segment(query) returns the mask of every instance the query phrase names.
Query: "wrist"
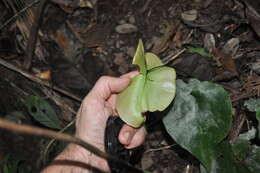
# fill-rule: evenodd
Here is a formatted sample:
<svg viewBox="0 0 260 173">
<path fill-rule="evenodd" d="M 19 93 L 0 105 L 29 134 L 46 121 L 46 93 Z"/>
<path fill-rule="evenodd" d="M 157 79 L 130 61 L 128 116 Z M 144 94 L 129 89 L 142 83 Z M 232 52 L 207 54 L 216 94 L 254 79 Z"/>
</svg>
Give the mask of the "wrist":
<svg viewBox="0 0 260 173">
<path fill-rule="evenodd" d="M 69 160 L 84 163 L 90 170 L 94 170 L 96 168 L 102 171 L 107 172 L 109 171 L 109 167 L 106 160 L 99 157 L 95 155 L 89 151 L 82 147 L 78 145 L 74 144 L 69 144 L 65 150 L 55 159 L 56 161 L 61 160 Z"/>
</svg>

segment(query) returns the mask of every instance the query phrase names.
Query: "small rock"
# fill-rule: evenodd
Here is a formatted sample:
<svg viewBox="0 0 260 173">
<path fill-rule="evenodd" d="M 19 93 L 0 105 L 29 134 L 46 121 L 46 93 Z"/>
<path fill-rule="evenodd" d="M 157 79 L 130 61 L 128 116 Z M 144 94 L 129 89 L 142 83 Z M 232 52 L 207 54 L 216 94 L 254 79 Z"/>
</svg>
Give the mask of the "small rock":
<svg viewBox="0 0 260 173">
<path fill-rule="evenodd" d="M 117 23 L 121 25 L 126 23 L 126 21 L 122 19 L 123 20 L 121 20 Z"/>
<path fill-rule="evenodd" d="M 130 16 L 129 19 L 129 23 L 134 24 L 135 22 L 135 17 L 134 16 Z"/>
<path fill-rule="evenodd" d="M 198 15 L 198 11 L 196 10 L 188 10 L 190 11 L 186 11 L 181 14 L 182 19 L 186 21 L 195 21 L 196 20 Z"/>
<path fill-rule="evenodd" d="M 133 47 L 127 47 L 127 53 L 126 51 L 127 55 L 129 55 L 130 57 L 134 57 L 135 52 L 135 48 Z"/>
<path fill-rule="evenodd" d="M 117 33 L 122 34 L 128 34 L 133 33 L 138 31 L 138 28 L 134 25 L 133 24 L 125 23 L 126 24 L 122 24 L 117 26 L 116 27 L 115 29 Z"/>
</svg>

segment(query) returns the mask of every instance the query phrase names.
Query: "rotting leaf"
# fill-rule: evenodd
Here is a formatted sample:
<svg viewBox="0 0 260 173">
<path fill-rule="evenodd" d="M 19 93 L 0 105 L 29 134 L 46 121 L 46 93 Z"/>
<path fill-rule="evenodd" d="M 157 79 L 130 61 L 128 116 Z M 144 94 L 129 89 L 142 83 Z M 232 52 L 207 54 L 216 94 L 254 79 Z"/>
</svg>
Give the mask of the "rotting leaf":
<svg viewBox="0 0 260 173">
<path fill-rule="evenodd" d="M 130 85 L 123 92 L 118 95 L 118 99 L 116 107 L 120 117 L 123 121 L 130 125 L 134 127 L 138 127 L 142 125 L 145 119 L 143 113 L 150 111 L 161 111 L 165 109 L 170 104 L 173 99 L 175 95 L 176 85 L 175 86 L 176 77 L 176 73 L 174 69 L 169 67 L 165 67 L 159 58 L 155 54 L 151 53 L 145 53 L 142 41 L 140 40 L 133 60 L 133 64 L 137 64 L 140 69 L 140 74 L 133 78 Z"/>
<path fill-rule="evenodd" d="M 54 110 L 49 104 L 48 102 L 44 100 L 37 96 L 28 96 L 25 103 L 28 111 L 33 118 L 38 122 L 47 127 L 55 129 L 61 129 L 60 123 L 55 111 Z"/>
<path fill-rule="evenodd" d="M 200 160 L 207 170 L 211 170 L 213 161 L 215 159 L 214 148 L 217 145 L 226 137 L 231 126 L 232 118 L 232 111 L 231 102 L 228 93 L 219 85 L 208 82 L 203 82 L 193 79 L 187 84 L 180 80 L 177 80 L 177 91 L 173 106 L 170 112 L 164 117 L 163 122 L 170 136 L 180 145 L 191 153 Z"/>
<path fill-rule="evenodd" d="M 213 55 L 215 58 L 217 62 L 221 66 L 222 66 L 225 71 L 229 71 L 230 72 L 235 74 L 233 75 L 238 75 L 238 74 L 235 62 L 232 56 L 228 54 L 225 53 L 217 48 L 213 50 Z"/>
</svg>

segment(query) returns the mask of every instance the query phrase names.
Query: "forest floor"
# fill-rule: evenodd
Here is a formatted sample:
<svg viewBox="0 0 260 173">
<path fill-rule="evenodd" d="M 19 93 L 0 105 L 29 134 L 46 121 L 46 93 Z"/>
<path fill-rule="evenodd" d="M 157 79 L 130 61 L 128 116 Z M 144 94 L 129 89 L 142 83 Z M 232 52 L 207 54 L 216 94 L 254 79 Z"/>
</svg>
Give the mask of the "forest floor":
<svg viewBox="0 0 260 173">
<path fill-rule="evenodd" d="M 37 4 L 30 5 L 33 0 L 19 1 L 21 0 L 12 1 L 2 0 L 0 4 L 0 105 L 0 116 L 22 124 L 29 124 L 41 127 L 45 127 L 30 116 L 25 105 L 28 95 L 35 95 L 47 101 L 56 112 L 63 128 L 73 120 L 81 101 L 101 75 L 119 76 L 136 68 L 131 63 L 139 38 L 144 42 L 145 50 L 157 54 L 167 65 L 176 69 L 178 79 L 186 81 L 192 77 L 204 81 L 210 81 L 222 85 L 230 94 L 235 114 L 234 119 L 234 127 L 230 133 L 238 135 L 247 124 L 253 124 L 257 121 L 243 106 L 244 101 L 250 98 L 258 98 L 260 91 L 260 26 L 260 3 L 253 0 L 156 0 L 107 0 L 103 1 L 91 0 L 92 4 L 86 7 L 77 0 L 71 1 L 67 0 L 61 1 L 55 0 L 44 7 L 44 13 L 42 17 L 35 54 L 32 59 L 28 58 L 27 44 L 31 27 L 37 11 Z M 156 125 L 149 126 L 148 134 L 139 166 L 154 173 L 199 173 L 199 163 L 194 157 L 171 140 L 159 120 L 155 118 Z M 10 165 L 15 165 L 24 166 L 26 171 L 36 172 L 48 164 L 57 153 L 64 147 L 64 143 L 56 143 L 48 148 L 48 153 L 44 153 L 49 140 L 0 130 L 0 166 L 6 164 L 8 159 Z M 9 19 L 16 14 L 18 16 L 6 24 Z M 65 132 L 73 133 L 73 126 Z M 19 13 L 23 8 L 27 8 L 23 12 Z M 9 161 L 14 157 L 13 162 Z"/>
</svg>

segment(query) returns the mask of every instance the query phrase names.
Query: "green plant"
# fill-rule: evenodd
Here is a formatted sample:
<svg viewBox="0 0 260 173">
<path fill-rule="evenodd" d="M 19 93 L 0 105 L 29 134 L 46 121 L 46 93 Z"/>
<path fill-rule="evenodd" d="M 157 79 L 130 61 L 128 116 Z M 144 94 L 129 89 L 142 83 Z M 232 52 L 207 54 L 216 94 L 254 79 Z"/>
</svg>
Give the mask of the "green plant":
<svg viewBox="0 0 260 173">
<path fill-rule="evenodd" d="M 176 88 L 175 82 L 176 78 L 176 74 L 174 69 L 169 67 L 165 67 L 159 58 L 155 54 L 151 53 L 145 53 L 142 41 L 140 40 L 138 45 L 137 50 L 133 59 L 133 64 L 139 65 L 140 73 L 132 81 L 128 88 L 118 95 L 118 99 L 116 107 L 119 114 L 120 118 L 128 124 L 134 127 L 138 127 L 143 124 L 144 120 L 145 120 L 143 114 L 148 111 L 152 112 L 157 110 L 162 111 L 170 104 L 174 97 Z"/>
<path fill-rule="evenodd" d="M 252 145 L 250 141 L 255 138 L 255 130 L 253 129 L 244 134 L 242 134 L 232 141 L 227 140 L 227 136 L 232 126 L 232 106 L 229 95 L 222 86 L 209 82 L 201 82 L 195 79 L 189 80 L 188 84 L 181 80 L 177 80 L 177 86 L 175 86 L 176 75 L 174 69 L 168 67 L 164 67 L 163 64 L 156 55 L 149 53 L 144 54 L 143 42 L 139 41 L 138 47 L 132 64 L 137 64 L 140 69 L 140 74 L 133 79 L 129 87 L 119 95 L 117 103 L 117 108 L 119 115 L 123 121 L 134 127 L 139 127 L 144 121 L 144 117 L 142 114 L 148 111 L 152 112 L 157 110 L 161 111 L 168 107 L 175 96 L 174 102 L 167 115 L 163 118 L 163 122 L 170 136 L 182 147 L 188 151 L 198 159 L 201 163 L 201 173 L 255 173 L 260 172 L 260 148 L 256 145 Z M 253 101 L 248 106 L 256 111 L 257 120 L 260 120 L 260 102 Z M 204 56 L 212 56 L 203 49 L 188 47 L 188 50 L 193 53 L 198 53 Z M 177 87 L 176 98 L 175 91 Z"/>
</svg>

